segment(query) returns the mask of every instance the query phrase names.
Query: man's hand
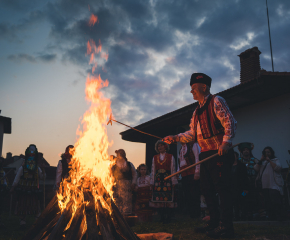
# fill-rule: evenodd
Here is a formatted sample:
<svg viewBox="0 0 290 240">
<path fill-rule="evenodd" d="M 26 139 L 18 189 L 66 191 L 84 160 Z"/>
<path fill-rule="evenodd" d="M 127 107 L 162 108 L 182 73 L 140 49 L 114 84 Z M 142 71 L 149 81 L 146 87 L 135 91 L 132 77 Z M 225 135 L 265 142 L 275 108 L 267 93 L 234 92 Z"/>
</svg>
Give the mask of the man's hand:
<svg viewBox="0 0 290 240">
<path fill-rule="evenodd" d="M 227 153 L 229 149 L 229 144 L 227 143 L 221 143 L 223 144 L 219 146 L 218 153 L 220 156 L 223 155 L 227 154 Z"/>
<path fill-rule="evenodd" d="M 168 136 L 162 139 L 162 141 L 167 142 L 165 143 L 169 144 L 179 141 L 179 139 L 178 135 L 172 135 Z"/>
<path fill-rule="evenodd" d="M 194 180 L 199 180 L 200 178 L 200 172 L 195 172 L 194 176 Z"/>
</svg>

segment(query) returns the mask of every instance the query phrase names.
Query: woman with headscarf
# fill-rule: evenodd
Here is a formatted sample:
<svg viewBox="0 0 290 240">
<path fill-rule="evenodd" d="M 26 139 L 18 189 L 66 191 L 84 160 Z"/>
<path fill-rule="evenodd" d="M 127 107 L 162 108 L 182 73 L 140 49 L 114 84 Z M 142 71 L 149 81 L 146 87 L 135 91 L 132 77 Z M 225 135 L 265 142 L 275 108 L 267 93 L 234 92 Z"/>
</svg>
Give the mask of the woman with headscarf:
<svg viewBox="0 0 290 240">
<path fill-rule="evenodd" d="M 153 157 L 151 171 L 151 179 L 150 183 L 153 189 L 152 197 L 152 201 L 150 203 L 150 207 L 158 208 L 161 217 L 160 221 L 164 223 L 169 223 L 171 219 L 172 213 L 173 208 L 177 207 L 177 203 L 174 200 L 174 186 L 178 184 L 176 176 L 175 176 L 165 181 L 164 182 L 164 178 L 174 173 L 175 173 L 175 160 L 172 154 L 166 153 L 169 149 L 169 145 L 161 140 L 158 140 L 155 145 L 155 149 L 158 154 Z"/>
<path fill-rule="evenodd" d="M 122 215 L 127 216 L 132 214 L 132 190 L 135 189 L 137 182 L 137 174 L 135 168 L 133 164 L 127 160 L 125 151 L 123 149 L 119 149 L 114 152 L 118 155 L 117 156 L 114 160 L 115 162 L 113 166 L 112 167 L 112 173 L 115 179 L 116 183 L 114 187 L 114 198 L 116 202 L 116 204 L 122 214 Z"/>
<path fill-rule="evenodd" d="M 11 192 L 13 192 L 16 187 L 18 202 L 16 208 L 16 213 L 22 216 L 20 220 L 20 225 L 26 225 L 25 219 L 26 215 L 35 214 L 37 219 L 40 214 L 40 201 L 39 203 L 40 196 L 39 179 L 43 179 L 43 174 L 41 169 L 39 166 L 39 160 L 41 160 L 39 156 L 38 150 L 34 144 L 30 144 L 28 148 L 26 149 L 25 154 L 25 160 L 22 166 L 19 168 L 12 185 Z"/>
<path fill-rule="evenodd" d="M 74 148 L 74 146 L 72 145 L 68 145 L 65 150 L 65 153 L 61 155 L 61 159 L 62 158 L 58 163 L 56 173 L 56 178 L 55 189 L 59 189 L 60 185 L 60 183 L 63 179 L 68 177 L 68 173 L 70 169 L 69 165 L 71 161 L 72 157 L 72 152 Z"/>
</svg>

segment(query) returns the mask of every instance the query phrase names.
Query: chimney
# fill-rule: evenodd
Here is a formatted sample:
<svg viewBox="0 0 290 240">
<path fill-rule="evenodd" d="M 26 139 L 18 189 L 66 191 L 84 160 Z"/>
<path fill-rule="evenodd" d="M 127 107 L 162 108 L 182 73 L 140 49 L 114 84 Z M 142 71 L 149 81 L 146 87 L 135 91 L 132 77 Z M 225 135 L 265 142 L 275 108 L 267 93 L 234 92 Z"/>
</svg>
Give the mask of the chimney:
<svg viewBox="0 0 290 240">
<path fill-rule="evenodd" d="M 252 48 L 247 50 L 238 55 L 240 58 L 240 82 L 242 83 L 246 81 L 250 80 L 257 77 L 261 68 L 260 64 L 260 60 L 259 56 L 261 53 L 258 48 L 259 47 L 254 47 Z"/>
<path fill-rule="evenodd" d="M 6 159 L 8 159 L 12 158 L 12 154 L 13 153 L 9 152 L 6 154 Z"/>
</svg>

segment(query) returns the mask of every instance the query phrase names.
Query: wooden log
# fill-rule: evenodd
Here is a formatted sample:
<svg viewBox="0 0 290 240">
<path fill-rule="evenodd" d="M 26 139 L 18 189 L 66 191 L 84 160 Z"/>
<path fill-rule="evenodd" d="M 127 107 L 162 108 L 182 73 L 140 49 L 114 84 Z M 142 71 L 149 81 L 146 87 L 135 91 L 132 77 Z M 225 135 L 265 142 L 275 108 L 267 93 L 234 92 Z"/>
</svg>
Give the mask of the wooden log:
<svg viewBox="0 0 290 240">
<path fill-rule="evenodd" d="M 113 220 L 112 221 L 117 232 L 123 239 L 132 240 L 140 240 L 137 236 L 132 230 L 120 212 L 118 208 L 115 204 L 111 198 L 109 194 L 103 185 L 101 181 L 99 181 L 98 184 L 99 190 L 100 188 L 99 193 L 102 194 L 102 195 L 104 199 L 107 203 L 111 204 L 113 214 L 112 215 Z"/>
<path fill-rule="evenodd" d="M 100 202 L 100 200 L 98 200 L 97 203 L 97 215 L 98 225 L 99 225 L 102 237 L 105 240 L 115 240 L 114 235 L 113 237 L 112 230 L 113 230 L 108 223 L 106 218 L 105 213 Z"/>
<path fill-rule="evenodd" d="M 64 240 L 80 240 L 82 237 L 83 233 L 83 229 L 85 222 L 85 218 L 84 214 L 85 204 L 82 204 L 81 207 L 78 208 L 75 214 L 71 224 L 65 236 Z M 83 225 L 83 227 L 80 226 Z"/>
<path fill-rule="evenodd" d="M 53 229 L 59 219 L 61 215 L 60 212 L 56 214 L 55 218 L 53 218 L 49 224 L 45 227 L 41 229 L 40 228 L 40 232 L 38 234 L 33 240 L 37 240 L 42 239 L 49 235 Z"/>
<path fill-rule="evenodd" d="M 51 221 L 57 214 L 60 210 L 58 205 L 58 201 L 57 196 L 54 196 L 53 198 L 44 210 L 38 219 L 32 226 L 28 231 L 24 237 L 23 236 L 22 240 L 30 240 L 35 238 L 39 233 L 39 231 L 47 226 Z"/>
<path fill-rule="evenodd" d="M 72 216 L 72 202 L 70 202 L 67 206 L 66 208 L 61 215 L 57 223 L 53 229 L 53 230 L 50 235 L 49 234 L 48 240 L 60 240 L 64 237 L 63 236 L 64 231 Z"/>
<path fill-rule="evenodd" d="M 135 234 L 126 221 L 123 217 L 119 210 L 111 198 L 111 202 L 113 222 L 115 226 L 116 230 L 124 239 L 129 240 L 140 240 L 140 238 Z"/>
<path fill-rule="evenodd" d="M 101 236 L 99 235 L 100 229 L 98 225 L 97 224 L 95 207 L 95 203 L 93 195 L 89 192 L 84 192 L 84 200 L 89 202 L 89 204 L 85 207 L 85 211 L 87 226 L 87 231 L 86 236 L 87 234 L 86 240 L 102 240 Z"/>
</svg>

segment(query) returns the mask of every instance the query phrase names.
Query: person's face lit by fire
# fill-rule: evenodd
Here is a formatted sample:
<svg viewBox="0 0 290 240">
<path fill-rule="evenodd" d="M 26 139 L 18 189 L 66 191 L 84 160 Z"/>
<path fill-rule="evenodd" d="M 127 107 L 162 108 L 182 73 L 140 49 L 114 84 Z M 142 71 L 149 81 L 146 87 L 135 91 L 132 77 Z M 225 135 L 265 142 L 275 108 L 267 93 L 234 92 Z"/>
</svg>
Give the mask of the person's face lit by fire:
<svg viewBox="0 0 290 240">
<path fill-rule="evenodd" d="M 142 177 L 146 176 L 146 175 L 147 170 L 146 167 L 142 166 L 142 168 L 141 166 L 139 170 L 141 175 L 142 176 L 144 176 Z"/>
<path fill-rule="evenodd" d="M 250 157 L 250 149 L 246 148 L 244 148 L 243 152 L 243 156 L 247 158 Z"/>
<path fill-rule="evenodd" d="M 166 151 L 166 146 L 165 145 L 160 143 L 159 145 L 158 143 L 158 148 L 157 146 L 159 153 L 165 153 Z"/>
<path fill-rule="evenodd" d="M 198 100 L 196 101 L 202 102 L 203 101 L 205 96 L 208 95 L 208 91 L 206 85 L 201 83 L 195 83 L 191 85 L 191 90 L 190 92 L 192 93 L 194 100 Z"/>
</svg>

